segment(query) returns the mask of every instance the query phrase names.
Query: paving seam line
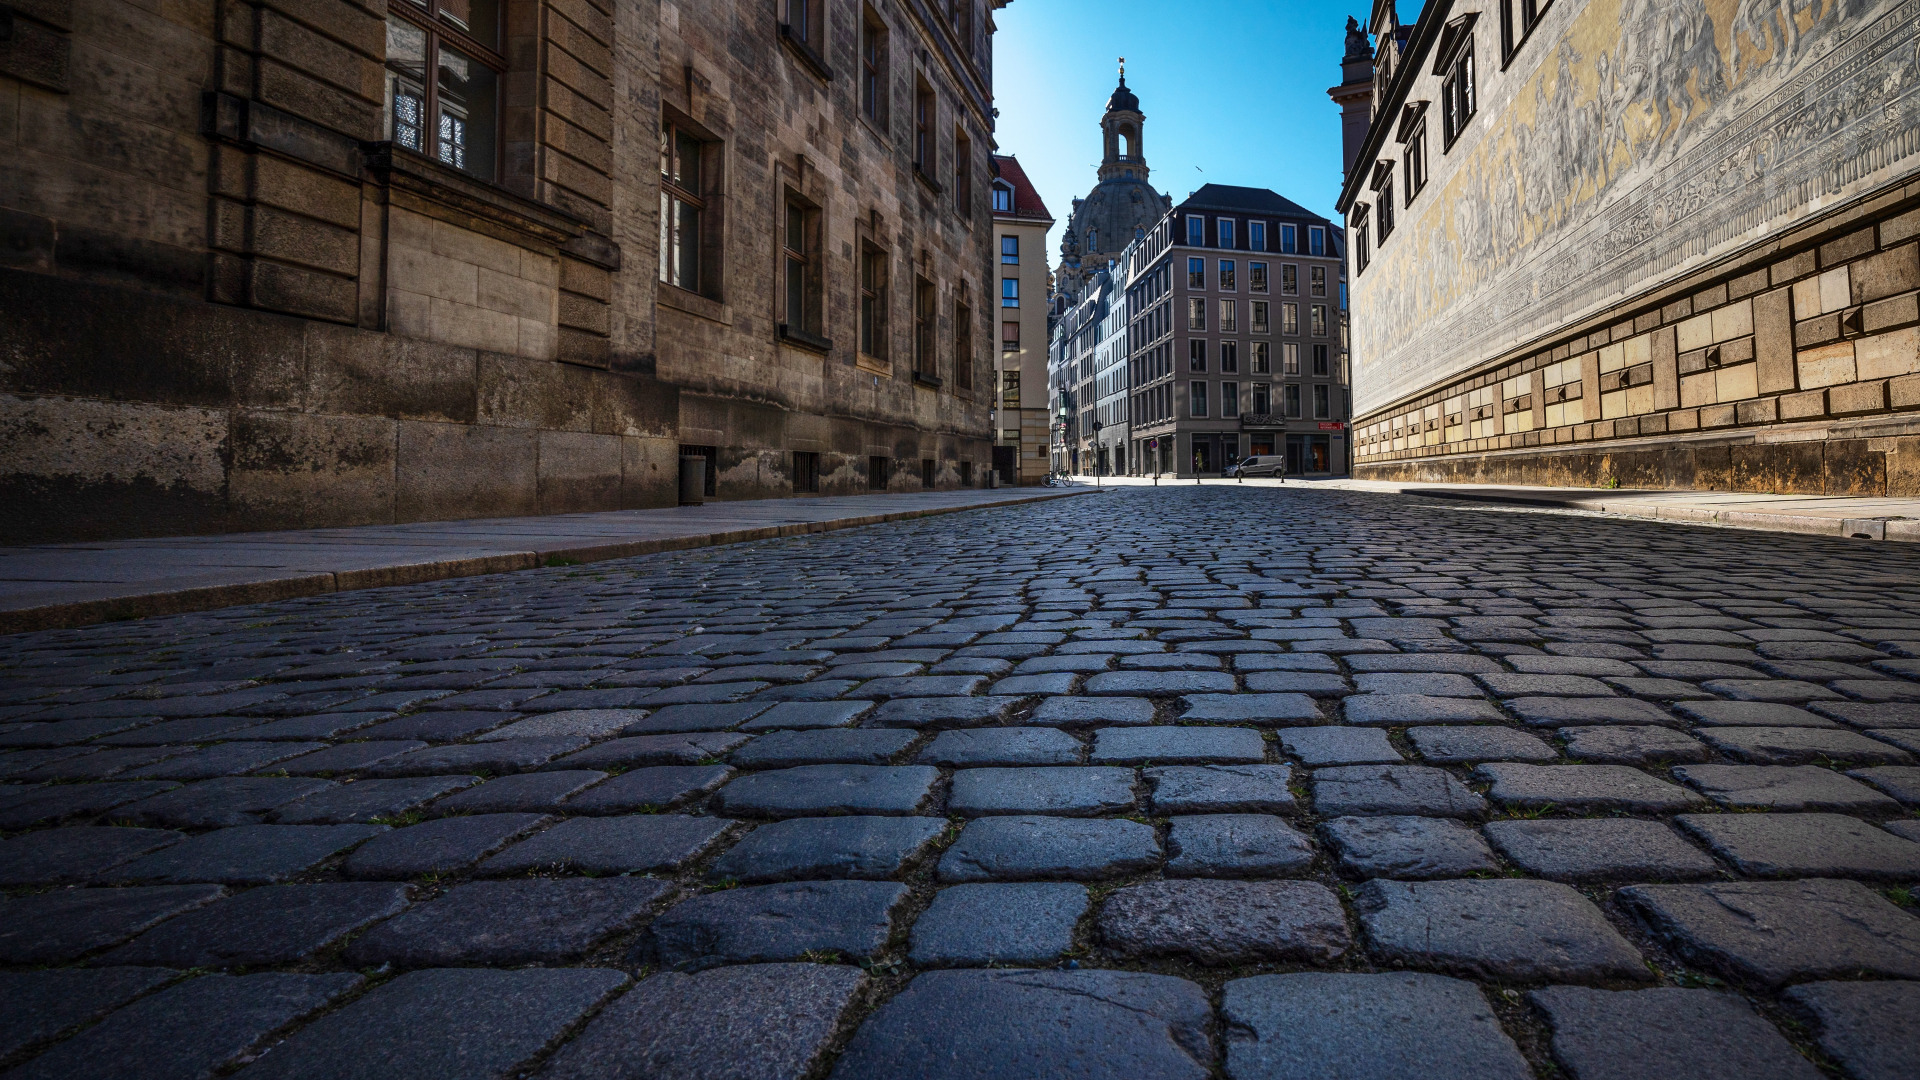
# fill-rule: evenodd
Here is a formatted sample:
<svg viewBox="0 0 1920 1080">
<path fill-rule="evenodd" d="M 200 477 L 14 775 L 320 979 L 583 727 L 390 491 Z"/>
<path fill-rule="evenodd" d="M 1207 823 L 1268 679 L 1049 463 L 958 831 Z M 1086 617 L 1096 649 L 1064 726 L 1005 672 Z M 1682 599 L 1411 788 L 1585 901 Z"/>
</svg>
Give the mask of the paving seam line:
<svg viewBox="0 0 1920 1080">
<path fill-rule="evenodd" d="M 1455 490 L 1443 491 L 1402 489 L 1392 492 L 1437 500 L 1579 510 L 1603 514 L 1687 524 L 1710 524 L 1761 531 L 1774 531 L 1806 535 L 1883 540 L 1894 542 L 1920 542 L 1920 521 L 1878 518 L 1839 518 L 1822 516 L 1772 513 L 1764 510 L 1722 510 L 1693 506 L 1676 506 L 1659 503 L 1613 502 L 1603 498 L 1540 495 L 1480 494 Z"/>
<path fill-rule="evenodd" d="M 937 507 L 756 528 L 735 529 L 678 537 L 567 547 L 562 546 L 473 557 L 402 564 L 344 571 L 306 573 L 252 582 L 161 591 L 0 611 L 0 634 L 67 628 L 134 618 L 178 614 L 342 592 L 539 568 L 551 560 L 581 563 L 826 532 L 961 512 L 1023 505 L 1089 493 L 1073 489 L 978 505 Z"/>
</svg>

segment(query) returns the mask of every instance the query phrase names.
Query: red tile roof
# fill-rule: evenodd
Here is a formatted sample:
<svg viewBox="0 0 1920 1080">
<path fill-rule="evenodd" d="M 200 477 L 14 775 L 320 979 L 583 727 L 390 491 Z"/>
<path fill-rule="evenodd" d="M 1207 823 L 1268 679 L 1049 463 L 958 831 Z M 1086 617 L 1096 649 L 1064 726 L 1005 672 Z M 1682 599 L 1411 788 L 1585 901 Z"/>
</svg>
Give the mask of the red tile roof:
<svg viewBox="0 0 1920 1080">
<path fill-rule="evenodd" d="M 1011 185 L 1014 192 L 1013 217 L 1042 220 L 1051 222 L 1053 219 L 1041 198 L 1015 157 L 1010 155 L 993 155 L 992 159 L 999 177 Z"/>
</svg>

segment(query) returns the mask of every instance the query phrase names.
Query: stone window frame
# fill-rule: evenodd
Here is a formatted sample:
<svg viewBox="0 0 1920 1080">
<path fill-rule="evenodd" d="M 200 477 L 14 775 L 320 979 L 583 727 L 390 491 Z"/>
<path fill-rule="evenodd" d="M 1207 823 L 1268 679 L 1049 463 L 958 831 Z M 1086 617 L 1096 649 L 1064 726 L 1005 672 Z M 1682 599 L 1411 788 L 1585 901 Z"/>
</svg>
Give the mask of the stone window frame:
<svg viewBox="0 0 1920 1080">
<path fill-rule="evenodd" d="M 1205 299 L 1200 297 L 1190 297 L 1187 321 L 1187 330 L 1192 331 L 1204 331 L 1207 327 L 1207 319 Z"/>
<path fill-rule="evenodd" d="M 1301 419 L 1303 411 L 1302 404 L 1301 384 L 1296 382 L 1284 384 L 1282 399 L 1282 412 L 1284 417 L 1290 419 Z"/>
<path fill-rule="evenodd" d="M 973 141 L 966 131 L 964 124 L 956 124 L 954 131 L 952 182 L 955 210 L 967 227 L 971 229 L 974 197 L 974 164 Z"/>
<path fill-rule="evenodd" d="M 1237 291 L 1237 260 L 1227 259 L 1217 260 L 1218 284 L 1219 290 L 1223 292 Z"/>
<path fill-rule="evenodd" d="M 996 213 L 1006 213 L 1010 214 L 1014 212 L 1015 194 L 1013 187 L 1002 180 L 995 180 L 992 185 L 992 210 Z M 1004 196 L 1004 205 L 1002 205 L 1002 196 Z"/>
<path fill-rule="evenodd" d="M 1263 334 L 1270 333 L 1270 302 L 1266 301 L 1256 300 L 1250 302 L 1251 306 L 1249 324 L 1249 332 L 1255 334 Z"/>
<path fill-rule="evenodd" d="M 1208 372 L 1207 343 L 1205 339 L 1194 338 L 1189 340 L 1189 373 L 1204 373 Z"/>
<path fill-rule="evenodd" d="M 1190 256 L 1187 260 L 1187 287 L 1191 289 L 1204 289 L 1206 285 L 1206 259 Z"/>
<path fill-rule="evenodd" d="M 870 3 L 862 6 L 858 64 L 859 69 L 858 114 L 885 138 L 891 140 L 891 33 L 885 21 Z"/>
<path fill-rule="evenodd" d="M 1238 341 L 1224 341 L 1219 342 L 1219 372 L 1223 374 L 1239 374 L 1238 355 Z"/>
<path fill-rule="evenodd" d="M 424 34 L 423 72 L 417 75 L 402 71 L 391 56 L 391 47 L 383 64 L 386 103 L 382 135 L 397 148 L 422 156 L 486 183 L 499 184 L 504 172 L 506 121 L 506 83 L 511 66 L 501 49 L 506 35 L 507 3 L 495 3 L 495 45 L 490 45 L 452 23 L 452 17 L 442 10 L 442 0 L 391 3 L 385 11 L 389 42 L 395 20 L 410 26 Z M 439 57 L 443 41 L 493 73 L 493 132 L 489 168 L 483 173 L 442 158 L 439 147 L 440 79 Z M 392 102 L 395 78 L 404 76 L 420 83 L 421 145 L 412 147 L 397 137 L 398 118 Z"/>
<path fill-rule="evenodd" d="M 670 106 L 663 106 L 660 121 L 663 143 L 671 139 L 671 131 L 683 132 L 698 145 L 700 175 L 697 193 L 670 182 L 663 170 L 661 177 L 661 214 L 667 214 L 668 200 L 682 194 L 697 196 L 699 211 L 696 289 L 687 289 L 669 280 L 665 271 L 667 232 L 663 227 L 658 284 L 679 293 L 725 303 L 724 229 L 725 223 L 724 143 L 710 131 Z"/>
<path fill-rule="evenodd" d="M 934 280 L 916 272 L 912 281 L 912 298 L 913 336 L 912 341 L 913 381 L 918 384 L 937 389 L 942 383 L 939 373 L 937 324 L 939 311 L 938 286 Z"/>
<path fill-rule="evenodd" d="M 1239 399 L 1239 382 L 1234 380 L 1220 382 L 1220 400 L 1219 419 L 1237 419 L 1241 414 Z"/>
<path fill-rule="evenodd" d="M 1256 261 L 1250 260 L 1248 264 L 1250 293 L 1266 294 L 1270 291 L 1268 271 L 1269 264 L 1265 261 Z"/>
<path fill-rule="evenodd" d="M 780 190 L 782 211 L 778 249 L 778 287 L 775 291 L 777 334 L 783 341 L 821 353 L 832 351 L 832 342 L 825 331 L 827 278 L 825 251 L 825 208 L 789 183 L 783 183 Z M 802 310 L 797 319 L 793 310 L 794 296 L 793 274 L 796 261 L 799 265 Z M 796 215 L 800 229 L 800 246 L 795 247 L 793 232 Z"/>
<path fill-rule="evenodd" d="M 1464 132 L 1468 123 L 1477 112 L 1477 91 L 1473 41 L 1469 26 L 1455 55 L 1441 57 L 1438 73 L 1442 74 L 1441 89 L 1441 111 L 1443 134 L 1443 153 L 1448 152 Z M 1502 0 L 1503 9 L 1511 0 Z M 1509 51 L 1505 56 L 1509 61 L 1512 55 Z"/>
<path fill-rule="evenodd" d="M 1215 223 L 1215 231 L 1216 247 L 1229 250 L 1237 250 L 1237 219 L 1225 217 L 1217 217 Z"/>
<path fill-rule="evenodd" d="M 829 26 L 827 19 L 829 0 L 780 0 L 778 32 L 782 41 L 793 49 L 812 74 L 824 81 L 831 81 L 832 73 L 824 58 Z"/>
<path fill-rule="evenodd" d="M 1327 268 L 1323 266 L 1309 266 L 1309 283 L 1308 296 L 1316 298 L 1327 298 Z"/>
<path fill-rule="evenodd" d="M 971 391 L 975 388 L 977 363 L 974 353 L 975 316 L 970 285 L 963 279 L 957 286 L 953 300 L 953 343 L 954 369 L 953 386 L 956 391 Z"/>
<path fill-rule="evenodd" d="M 856 312 L 858 323 L 855 346 L 857 365 L 881 375 L 892 375 L 890 328 L 890 286 L 891 252 L 863 229 L 856 246 Z"/>
<path fill-rule="evenodd" d="M 1283 222 L 1280 226 L 1281 254 L 1298 254 L 1298 225 L 1288 222 Z"/>
<path fill-rule="evenodd" d="M 931 83 L 916 72 L 911 118 L 914 130 L 910 147 L 915 177 L 937 194 L 942 193 L 943 187 L 937 179 L 939 151 L 937 134 L 939 117 L 938 95 Z"/>
<path fill-rule="evenodd" d="M 1266 221 L 1249 220 L 1247 230 L 1248 246 L 1247 251 L 1263 252 L 1267 251 L 1266 241 L 1267 225 Z"/>
<path fill-rule="evenodd" d="M 1190 380 L 1188 388 L 1189 417 L 1196 419 L 1208 418 L 1209 393 L 1207 380 Z"/>
<path fill-rule="evenodd" d="M 1185 217 L 1187 221 L 1187 246 L 1196 247 L 1206 247 L 1206 239 L 1205 216 L 1198 214 L 1189 214 Z"/>
</svg>

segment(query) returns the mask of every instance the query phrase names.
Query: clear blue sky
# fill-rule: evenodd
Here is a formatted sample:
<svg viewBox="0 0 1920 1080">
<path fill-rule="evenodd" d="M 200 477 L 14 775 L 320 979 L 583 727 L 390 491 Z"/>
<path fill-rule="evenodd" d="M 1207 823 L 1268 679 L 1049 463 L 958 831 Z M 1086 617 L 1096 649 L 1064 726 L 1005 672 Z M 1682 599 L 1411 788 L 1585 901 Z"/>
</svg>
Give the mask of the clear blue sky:
<svg viewBox="0 0 1920 1080">
<path fill-rule="evenodd" d="M 1015 0 L 995 15 L 995 87 L 999 152 L 1017 156 L 1057 220 L 1063 224 L 1074 199 L 1092 188 L 1101 151 L 1098 121 L 1117 79 L 1116 58 L 1126 56 L 1128 81 L 1145 113 L 1144 147 L 1153 185 L 1177 203 L 1205 182 L 1265 187 L 1331 218 L 1341 179 L 1339 113 L 1324 91 L 1339 82 L 1346 16 L 1366 17 L 1371 5 L 1360 0 L 1190 0 L 1172 5 L 1141 0 Z M 1050 259 L 1057 259 L 1058 224 L 1049 239 Z"/>
</svg>

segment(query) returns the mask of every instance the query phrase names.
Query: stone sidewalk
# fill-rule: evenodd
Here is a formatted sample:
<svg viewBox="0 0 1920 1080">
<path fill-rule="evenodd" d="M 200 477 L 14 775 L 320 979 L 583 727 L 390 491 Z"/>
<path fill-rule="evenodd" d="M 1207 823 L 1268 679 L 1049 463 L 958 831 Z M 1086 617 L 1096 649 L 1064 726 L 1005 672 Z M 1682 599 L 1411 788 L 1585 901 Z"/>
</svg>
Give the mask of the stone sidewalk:
<svg viewBox="0 0 1920 1080">
<path fill-rule="evenodd" d="M 1296 487 L 1412 495 L 1428 498 L 1522 508 L 1563 509 L 1677 522 L 1857 539 L 1920 542 L 1920 498 L 1876 498 L 1728 492 L 1574 488 L 1534 486 L 1290 479 L 1284 481 L 1261 478 L 1242 481 L 1211 478 L 1198 482 L 1207 485 Z M 1098 482 L 1111 487 L 1155 486 L 1152 478 L 1104 477 Z M 1196 481 L 1161 479 L 1159 486 L 1195 486 Z M 1075 482 L 1093 487 L 1094 477 L 1074 477 Z"/>
<path fill-rule="evenodd" d="M 656 552 L 819 532 L 1076 494 L 1070 490 L 1011 488 L 727 502 L 660 509 L 272 532 L 0 547 L 0 633 L 85 624 L 110 619 L 176 613 L 334 592 L 525 569 L 548 563 L 588 562 Z"/>
<path fill-rule="evenodd" d="M 1920 548 L 1583 515 L 1489 514 L 1423 498 L 1291 487 L 1148 489 L 751 543 L 0 637 L 0 1067 L 6 1080 L 780 1078 L 790 1080 L 1374 1080 L 1881 1080 L 1920 1072 Z"/>
</svg>

